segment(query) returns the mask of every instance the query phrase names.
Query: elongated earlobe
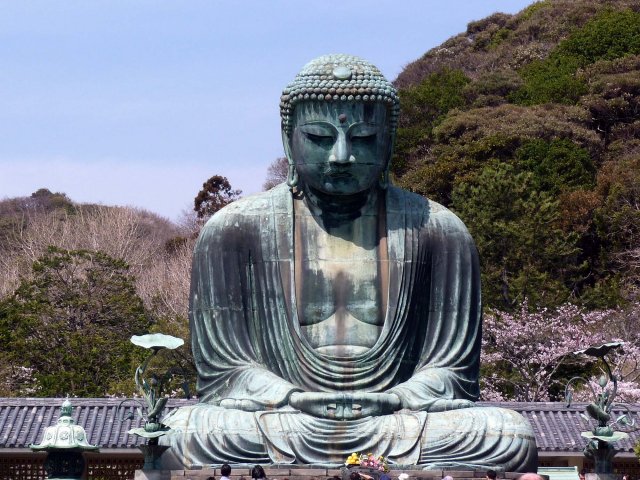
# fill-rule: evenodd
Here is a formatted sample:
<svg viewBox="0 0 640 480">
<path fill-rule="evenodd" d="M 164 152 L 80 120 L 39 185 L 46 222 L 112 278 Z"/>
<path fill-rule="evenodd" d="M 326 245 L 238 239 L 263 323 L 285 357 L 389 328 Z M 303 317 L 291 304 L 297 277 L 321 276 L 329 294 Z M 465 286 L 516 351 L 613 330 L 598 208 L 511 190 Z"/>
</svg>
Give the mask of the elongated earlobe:
<svg viewBox="0 0 640 480">
<path fill-rule="evenodd" d="M 298 183 L 298 174 L 295 165 L 290 163 L 288 167 L 288 173 L 286 182 L 289 187 L 292 188 L 296 187 Z"/>
</svg>

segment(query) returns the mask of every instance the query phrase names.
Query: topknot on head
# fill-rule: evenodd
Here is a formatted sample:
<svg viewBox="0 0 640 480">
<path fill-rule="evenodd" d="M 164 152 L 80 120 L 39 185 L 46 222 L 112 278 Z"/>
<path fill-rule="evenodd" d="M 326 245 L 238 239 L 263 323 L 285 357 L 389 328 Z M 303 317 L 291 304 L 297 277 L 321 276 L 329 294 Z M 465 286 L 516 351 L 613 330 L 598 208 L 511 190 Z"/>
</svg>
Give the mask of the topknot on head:
<svg viewBox="0 0 640 480">
<path fill-rule="evenodd" d="M 357 56 L 342 54 L 330 54 L 321 56 L 307 63 L 288 86 L 284 90 L 281 98 L 280 107 L 283 130 L 289 135 L 292 127 L 292 113 L 296 104 L 303 101 L 318 101 L 322 102 L 343 101 L 376 102 L 386 104 L 389 112 L 390 125 L 392 134 L 396 130 L 399 111 L 399 97 L 396 89 L 382 74 L 376 66 Z"/>
</svg>

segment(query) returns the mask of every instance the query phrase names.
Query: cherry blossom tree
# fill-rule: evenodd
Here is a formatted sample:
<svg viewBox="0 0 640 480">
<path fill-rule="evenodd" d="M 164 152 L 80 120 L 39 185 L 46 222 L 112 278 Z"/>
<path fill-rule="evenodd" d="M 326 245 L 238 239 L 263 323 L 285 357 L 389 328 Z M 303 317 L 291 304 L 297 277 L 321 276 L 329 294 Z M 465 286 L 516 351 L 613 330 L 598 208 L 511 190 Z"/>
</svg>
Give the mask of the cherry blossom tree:
<svg viewBox="0 0 640 480">
<path fill-rule="evenodd" d="M 555 309 L 532 309 L 525 300 L 514 313 L 491 309 L 484 318 L 482 361 L 482 399 L 489 401 L 513 400 L 518 401 L 537 401 L 560 400 L 568 377 L 578 373 L 594 378 L 590 385 L 597 391 L 599 372 L 595 370 L 595 361 L 570 354 L 591 345 L 617 341 L 625 342 L 623 347 L 612 354 L 611 360 L 618 383 L 618 400 L 624 402 L 636 402 L 640 400 L 640 330 L 638 326 L 640 319 L 640 302 L 633 302 L 624 309 L 587 311 L 575 305 L 567 303 Z M 591 401 L 592 391 L 586 384 L 583 390 L 576 392 L 574 398 L 579 401 Z"/>
<path fill-rule="evenodd" d="M 526 300 L 515 313 L 491 309 L 484 317 L 483 348 L 481 358 L 483 366 L 482 389 L 482 399 L 487 400 L 510 400 L 531 402 L 551 400 L 555 392 L 562 392 L 563 380 L 558 374 L 562 366 L 568 366 L 573 359 L 568 356 L 572 352 L 601 341 L 603 334 L 599 333 L 597 326 L 603 324 L 613 311 L 601 311 L 585 312 L 574 304 L 565 304 L 555 309 L 530 309 Z"/>
</svg>

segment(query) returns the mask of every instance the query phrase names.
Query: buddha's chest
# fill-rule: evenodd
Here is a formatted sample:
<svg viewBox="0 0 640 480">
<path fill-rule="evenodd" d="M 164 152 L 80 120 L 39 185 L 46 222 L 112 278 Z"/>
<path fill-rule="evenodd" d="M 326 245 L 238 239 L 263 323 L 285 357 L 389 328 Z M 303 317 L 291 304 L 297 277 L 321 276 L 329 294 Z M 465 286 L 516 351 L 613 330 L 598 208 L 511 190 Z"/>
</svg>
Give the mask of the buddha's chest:
<svg viewBox="0 0 640 480">
<path fill-rule="evenodd" d="M 381 254 L 376 217 L 366 217 L 355 220 L 350 228 L 337 231 L 324 228 L 312 217 L 301 217 L 296 231 L 300 234 L 296 243 L 296 297 L 299 320 L 303 334 L 314 348 L 333 354 L 339 354 L 346 348 L 350 354 L 372 347 L 378 339 L 384 320 L 384 281 L 387 265 L 385 252 Z"/>
</svg>

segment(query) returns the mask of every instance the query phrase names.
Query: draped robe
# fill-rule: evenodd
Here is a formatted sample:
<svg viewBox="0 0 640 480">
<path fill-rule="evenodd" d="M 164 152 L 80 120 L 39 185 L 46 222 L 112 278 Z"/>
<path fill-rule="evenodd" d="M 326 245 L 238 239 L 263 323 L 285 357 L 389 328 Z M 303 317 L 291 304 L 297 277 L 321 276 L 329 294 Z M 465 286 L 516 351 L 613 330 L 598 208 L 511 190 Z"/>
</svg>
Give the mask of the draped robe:
<svg viewBox="0 0 640 480">
<path fill-rule="evenodd" d="M 379 339 L 370 350 L 347 358 L 326 355 L 314 351 L 301 332 L 295 293 L 293 198 L 285 184 L 267 192 L 237 201 L 215 214 L 202 230 L 193 258 L 190 316 L 193 352 L 197 367 L 200 404 L 177 411 L 163 421 L 175 430 L 163 442 L 173 446 L 164 458 L 167 466 L 186 466 L 222 463 L 341 463 L 353 451 L 372 451 L 400 464 L 472 466 L 530 470 L 535 463 L 535 439 L 525 419 L 507 410 L 475 407 L 445 412 L 428 412 L 437 399 L 477 399 L 481 332 L 479 265 L 475 244 L 461 221 L 443 206 L 392 186 L 385 193 L 388 270 L 387 312 Z M 403 410 L 392 414 L 342 421 L 312 417 L 286 405 L 292 392 L 393 392 L 402 400 Z M 223 399 L 250 400 L 265 406 L 257 413 L 219 407 Z"/>
</svg>

